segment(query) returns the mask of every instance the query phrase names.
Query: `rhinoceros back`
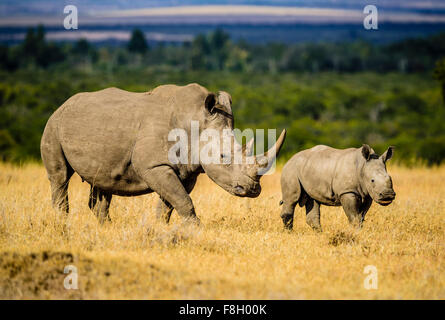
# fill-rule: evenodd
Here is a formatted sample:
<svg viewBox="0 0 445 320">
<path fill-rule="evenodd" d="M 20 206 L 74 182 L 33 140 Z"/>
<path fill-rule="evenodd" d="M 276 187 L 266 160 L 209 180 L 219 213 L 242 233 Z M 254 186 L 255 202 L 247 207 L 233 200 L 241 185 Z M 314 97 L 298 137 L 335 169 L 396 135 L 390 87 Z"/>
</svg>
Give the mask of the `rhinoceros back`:
<svg viewBox="0 0 445 320">
<path fill-rule="evenodd" d="M 301 184 L 310 197 L 326 205 L 339 205 L 339 195 L 345 190 L 349 190 L 351 184 L 356 183 L 350 179 L 351 173 L 355 173 L 352 169 L 355 149 L 335 149 L 321 144 L 310 149 L 302 151 L 296 155 L 296 168 Z"/>
<path fill-rule="evenodd" d="M 131 154 L 140 126 L 146 121 L 150 121 L 150 116 L 156 116 L 160 107 L 151 101 L 147 93 L 133 93 L 114 88 L 88 93 L 80 93 L 68 100 L 57 114 L 57 134 L 66 159 L 76 172 L 85 180 L 105 190 L 121 190 L 123 194 L 128 193 L 140 193 L 146 187 L 134 171 L 131 165 Z"/>
</svg>

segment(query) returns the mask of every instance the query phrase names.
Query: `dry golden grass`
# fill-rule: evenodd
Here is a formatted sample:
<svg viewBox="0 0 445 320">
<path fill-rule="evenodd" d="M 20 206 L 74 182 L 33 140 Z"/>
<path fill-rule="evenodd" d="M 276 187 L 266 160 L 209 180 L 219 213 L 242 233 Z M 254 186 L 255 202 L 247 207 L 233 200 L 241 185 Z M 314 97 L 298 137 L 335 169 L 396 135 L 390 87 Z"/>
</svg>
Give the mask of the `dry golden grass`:
<svg viewBox="0 0 445 320">
<path fill-rule="evenodd" d="M 381 207 L 374 203 L 369 212 L 363 229 L 359 233 L 351 229 L 341 208 L 322 207 L 323 234 L 315 234 L 305 223 L 303 209 L 297 208 L 293 232 L 283 231 L 278 203 L 280 198 L 279 173 L 263 178 L 263 192 L 258 199 L 242 199 L 230 195 L 202 175 L 191 196 L 203 224 L 201 228 L 183 226 L 175 212 L 169 226 L 156 223 L 154 211 L 157 195 L 151 195 L 129 198 L 113 197 L 111 211 L 112 223 L 101 226 L 87 207 L 89 186 L 74 175 L 69 190 L 71 213 L 66 220 L 53 211 L 50 204 L 50 192 L 45 170 L 41 165 L 29 164 L 22 167 L 0 164 L 0 298 L 59 298 L 108 299 L 124 298 L 173 299 L 404 299 L 445 299 L 444 257 L 445 185 L 445 167 L 435 169 L 390 167 L 397 195 L 396 201 L 388 207 Z M 67 290 L 63 288 L 64 266 L 74 264 L 79 271 L 79 290 Z M 363 284 L 365 277 L 363 270 L 366 265 L 375 265 L 378 270 L 378 290 L 365 290 Z"/>
</svg>

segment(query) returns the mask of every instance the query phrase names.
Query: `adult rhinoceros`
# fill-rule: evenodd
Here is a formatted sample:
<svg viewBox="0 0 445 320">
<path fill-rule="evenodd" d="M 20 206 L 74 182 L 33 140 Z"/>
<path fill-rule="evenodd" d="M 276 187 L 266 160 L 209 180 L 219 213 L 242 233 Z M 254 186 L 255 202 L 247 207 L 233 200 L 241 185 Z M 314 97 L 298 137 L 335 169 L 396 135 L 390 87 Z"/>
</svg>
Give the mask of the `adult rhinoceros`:
<svg viewBox="0 0 445 320">
<path fill-rule="evenodd" d="M 213 129 L 218 131 L 233 130 L 233 118 L 230 95 L 226 92 L 212 93 L 198 84 L 190 84 L 186 86 L 163 85 L 150 92 L 134 93 L 114 88 L 110 88 L 95 92 L 76 94 L 55 111 L 48 121 L 44 131 L 41 143 L 41 154 L 51 184 L 52 204 L 58 210 L 68 213 L 68 182 L 74 172 L 91 185 L 89 204 L 90 209 L 95 212 L 101 222 L 109 219 L 108 212 L 112 195 L 133 196 L 156 192 L 160 197 L 156 210 L 157 217 L 168 223 L 173 208 L 183 217 L 199 223 L 189 194 L 192 190 L 200 173 L 205 173 L 215 182 L 231 194 L 242 197 L 257 197 L 261 191 L 258 172 L 273 161 L 280 149 L 285 137 L 284 130 L 273 148 L 261 156 L 262 162 L 255 158 L 238 164 L 232 163 L 203 163 L 202 161 L 176 164 L 169 160 L 169 151 L 175 142 L 168 139 L 169 132 L 174 129 L 181 129 L 190 135 L 192 121 L 198 124 L 200 132 L 206 129 Z M 251 152 L 245 145 L 242 150 L 247 157 Z M 232 156 L 236 145 L 232 134 L 233 147 L 231 149 Z M 200 146 L 204 143 L 199 141 Z"/>
</svg>

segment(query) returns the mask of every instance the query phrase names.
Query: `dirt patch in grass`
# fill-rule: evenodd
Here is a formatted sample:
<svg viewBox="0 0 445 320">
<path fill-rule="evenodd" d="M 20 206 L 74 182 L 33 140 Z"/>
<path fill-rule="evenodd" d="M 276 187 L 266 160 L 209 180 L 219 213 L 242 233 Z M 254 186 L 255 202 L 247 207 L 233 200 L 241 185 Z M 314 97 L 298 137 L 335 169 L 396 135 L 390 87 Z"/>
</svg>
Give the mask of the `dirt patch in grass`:
<svg viewBox="0 0 445 320">
<path fill-rule="evenodd" d="M 136 262 L 124 255 L 108 256 L 98 255 L 91 259 L 83 255 L 75 255 L 69 252 L 57 252 L 44 251 L 32 253 L 0 252 L 0 299 L 107 299 L 111 298 L 132 299 L 164 299 L 172 295 L 176 297 L 197 297 L 201 295 L 201 290 L 206 291 L 214 285 L 214 281 L 197 280 L 195 275 L 178 270 L 169 270 L 147 259 L 142 262 Z M 77 273 L 77 289 L 66 289 L 64 285 L 66 277 L 72 275 L 72 269 L 64 273 L 66 266 L 75 266 Z"/>
<path fill-rule="evenodd" d="M 44 251 L 38 253 L 20 254 L 12 252 L 6 252 L 0 253 L 0 298 L 4 299 L 11 298 L 17 298 L 30 299 L 38 297 L 45 298 L 55 294 L 61 298 L 68 298 L 75 299 L 81 298 L 79 291 L 73 290 L 66 290 L 63 284 L 65 276 L 69 275 L 64 273 L 65 266 L 73 264 L 76 258 L 70 252 L 52 252 Z"/>
<path fill-rule="evenodd" d="M 335 247 L 346 244 L 349 245 L 351 245 L 357 243 L 357 239 L 356 238 L 353 234 L 348 233 L 341 231 L 343 232 L 338 232 L 331 236 L 329 240 L 329 245 L 335 246 Z"/>
</svg>

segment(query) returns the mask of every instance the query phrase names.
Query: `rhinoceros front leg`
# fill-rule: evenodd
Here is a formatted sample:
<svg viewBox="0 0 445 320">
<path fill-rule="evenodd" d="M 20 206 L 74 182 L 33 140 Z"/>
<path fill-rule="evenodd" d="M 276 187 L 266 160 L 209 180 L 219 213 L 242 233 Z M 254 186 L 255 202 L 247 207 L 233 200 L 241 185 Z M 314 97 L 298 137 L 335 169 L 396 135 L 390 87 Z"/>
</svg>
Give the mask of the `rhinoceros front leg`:
<svg viewBox="0 0 445 320">
<path fill-rule="evenodd" d="M 305 206 L 306 212 L 306 221 L 308 225 L 312 227 L 315 231 L 320 232 L 322 232 L 322 230 L 320 222 L 320 205 L 318 202 L 311 198 L 309 198 L 306 202 Z"/>
<path fill-rule="evenodd" d="M 173 209 L 174 209 L 172 205 L 167 201 L 161 198 L 158 201 L 156 209 L 156 218 L 166 223 L 169 223 Z M 189 195 L 193 189 L 195 185 L 197 180 L 197 176 L 188 179 L 183 182 L 183 186 Z"/>
<path fill-rule="evenodd" d="M 159 220 L 168 224 L 173 210 L 173 206 L 168 202 L 160 198 L 158 201 L 156 208 L 156 218 Z"/>
<path fill-rule="evenodd" d="M 142 176 L 148 187 L 159 195 L 165 204 L 166 203 L 170 204 L 178 213 L 182 217 L 187 220 L 197 223 L 199 223 L 199 218 L 196 216 L 194 207 L 191 199 L 186 189 L 172 168 L 168 166 L 160 166 L 144 171 Z"/>
<path fill-rule="evenodd" d="M 373 199 L 369 196 L 366 196 L 361 205 L 360 208 L 361 221 L 363 224 L 365 217 L 365 216 L 369 209 L 372 204 Z"/>
<path fill-rule="evenodd" d="M 357 228 L 361 228 L 364 216 L 360 209 L 361 205 L 361 201 L 360 197 L 353 193 L 348 193 L 341 195 L 340 200 L 345 213 L 351 225 Z"/>
<path fill-rule="evenodd" d="M 96 215 L 98 219 L 101 224 L 107 221 L 111 221 L 109 214 L 109 208 L 112 196 L 112 194 L 99 189 L 95 187 L 91 186 L 90 188 L 89 207 Z"/>
</svg>

